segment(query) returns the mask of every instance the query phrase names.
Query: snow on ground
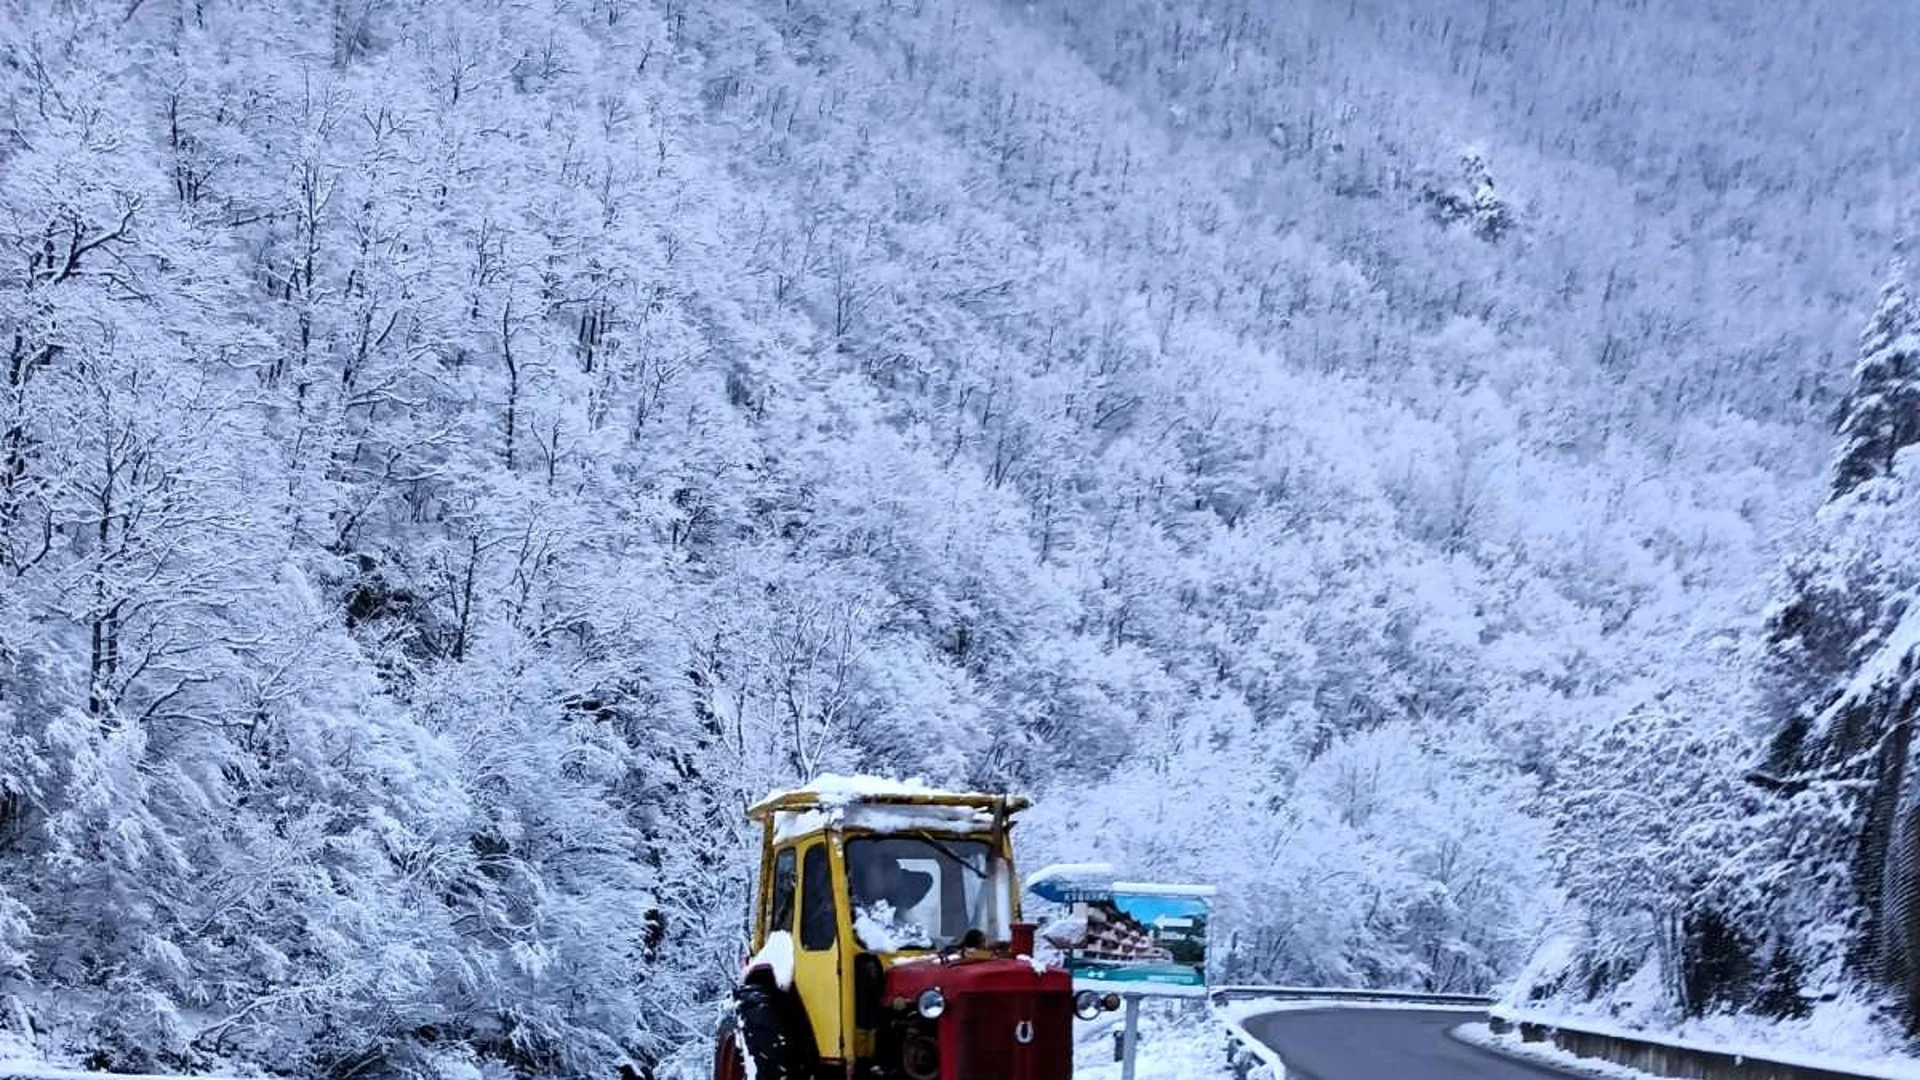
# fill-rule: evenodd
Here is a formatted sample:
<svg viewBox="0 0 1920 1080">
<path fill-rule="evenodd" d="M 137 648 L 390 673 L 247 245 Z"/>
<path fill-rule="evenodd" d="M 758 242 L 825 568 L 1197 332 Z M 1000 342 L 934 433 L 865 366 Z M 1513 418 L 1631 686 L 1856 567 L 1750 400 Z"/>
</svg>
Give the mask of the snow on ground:
<svg viewBox="0 0 1920 1080">
<path fill-rule="evenodd" d="M 1666 1080 L 1668 1079 L 1615 1063 L 1580 1056 L 1550 1044 L 1524 1042 L 1517 1033 L 1495 1034 L 1485 1023 L 1468 1023 L 1452 1030 L 1452 1034 L 1461 1041 L 1499 1053 L 1532 1061 L 1575 1074 L 1619 1080 Z"/>
<path fill-rule="evenodd" d="M 227 1080 L 207 1075 L 188 1078 L 156 1074 L 106 1074 L 51 1065 L 34 1057 L 13 1055 L 15 1049 L 0 1041 L 0 1080 Z"/>
<path fill-rule="evenodd" d="M 50 1063 L 32 1042 L 15 1031 L 0 1030 L 0 1080 L 231 1080 L 231 1075 L 210 1073 L 191 1078 L 152 1074 L 106 1074 Z"/>
<path fill-rule="evenodd" d="M 1201 1002 L 1169 1000 L 1143 1002 L 1141 1018 L 1141 1040 L 1136 1059 L 1136 1080 L 1236 1080 L 1228 1060 L 1229 1028 Z M 1115 1033 L 1121 1029 L 1124 1012 L 1113 1012 L 1091 1022 L 1075 1020 L 1075 1080 L 1120 1080 L 1121 1065 L 1114 1060 Z M 696 1039 L 666 1061 L 656 1071 L 663 1080 L 708 1080 L 711 1061 L 710 1046 Z"/>
<path fill-rule="evenodd" d="M 1842 996 L 1834 1000 L 1814 1002 L 1807 1017 L 1800 1019 L 1777 1019 L 1747 1016 L 1719 1015 L 1689 1019 L 1672 1035 L 1687 1044 L 1722 1047 L 1745 1055 L 1817 1066 L 1869 1076 L 1899 1077 L 1903 1080 L 1920 1080 L 1920 1060 L 1910 1055 L 1873 1005 L 1857 998 Z"/>
<path fill-rule="evenodd" d="M 1593 1017 L 1526 1012 L 1525 1020 L 1644 1041 L 1721 1052 L 1881 1080 L 1920 1080 L 1920 1060 L 1900 1055 L 1869 1034 L 1874 1028 L 1865 1022 L 1853 1023 L 1817 1012 L 1804 1021 L 1783 1021 L 1751 1017 L 1720 1016 L 1691 1020 L 1679 1032 L 1661 1032 L 1609 1023 Z M 1583 1058 L 1547 1045 L 1522 1043 L 1518 1035 L 1495 1035 L 1483 1024 L 1469 1024 L 1454 1030 L 1463 1040 L 1502 1050 L 1511 1050 L 1558 1064 L 1577 1062 L 1581 1072 L 1633 1080 L 1650 1074 L 1589 1058 Z M 1506 1014 L 1517 1020 L 1521 1014 Z"/>
<path fill-rule="evenodd" d="M 1136 1080 L 1232 1080 L 1233 1074 L 1228 1061 L 1229 1029 L 1200 1002 L 1148 1001 L 1141 1004 L 1140 1041 L 1136 1056 Z M 1114 1060 L 1115 1033 L 1121 1030 L 1122 1011 L 1102 1020 L 1083 1024 L 1076 1041 L 1074 1080 L 1120 1080 L 1121 1064 Z"/>
<path fill-rule="evenodd" d="M 1505 1019 L 1543 1024 L 1867 1075 L 1920 1078 L 1920 1061 L 1886 1018 L 1885 1005 L 1858 995 L 1840 994 L 1828 1000 L 1810 1002 L 1808 1015 L 1797 1020 L 1727 1013 L 1685 1019 L 1676 1015 L 1657 964 L 1649 964 L 1600 1001 L 1576 1003 L 1551 999 L 1529 1000 L 1535 987 L 1577 982 L 1568 977 L 1578 946 L 1570 937 L 1557 937 L 1545 942 L 1514 982 L 1493 1014 Z"/>
<path fill-rule="evenodd" d="M 31 1059 L 34 1055 L 33 1048 L 30 1043 L 20 1036 L 7 1030 L 0 1030 L 0 1063 Z"/>
</svg>

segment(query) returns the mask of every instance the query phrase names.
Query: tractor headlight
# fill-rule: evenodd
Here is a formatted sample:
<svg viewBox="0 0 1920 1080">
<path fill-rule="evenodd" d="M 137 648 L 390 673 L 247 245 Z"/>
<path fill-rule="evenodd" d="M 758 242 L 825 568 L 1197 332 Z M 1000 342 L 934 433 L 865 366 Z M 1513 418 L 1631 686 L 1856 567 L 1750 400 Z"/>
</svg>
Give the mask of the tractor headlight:
<svg viewBox="0 0 1920 1080">
<path fill-rule="evenodd" d="M 1074 997 L 1074 1012 L 1081 1020 L 1091 1020 L 1097 1017 L 1102 1011 L 1102 1003 L 1100 995 L 1094 991 L 1084 989 L 1077 992 Z"/>
<path fill-rule="evenodd" d="M 947 1006 L 947 1002 L 941 990 L 937 988 L 930 988 L 921 992 L 917 999 L 916 1007 L 920 1015 L 929 1020 L 938 1019 L 944 1012 Z"/>
</svg>

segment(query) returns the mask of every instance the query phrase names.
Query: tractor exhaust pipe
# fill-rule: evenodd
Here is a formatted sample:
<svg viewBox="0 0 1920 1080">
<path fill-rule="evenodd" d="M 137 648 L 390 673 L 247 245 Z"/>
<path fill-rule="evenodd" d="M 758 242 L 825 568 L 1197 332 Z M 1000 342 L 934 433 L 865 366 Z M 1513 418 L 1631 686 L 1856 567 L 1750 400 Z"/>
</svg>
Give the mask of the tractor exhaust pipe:
<svg viewBox="0 0 1920 1080">
<path fill-rule="evenodd" d="M 1011 927 L 1011 953 L 1017 957 L 1033 957 L 1035 946 L 1036 923 L 1022 921 L 1013 923 Z"/>
</svg>

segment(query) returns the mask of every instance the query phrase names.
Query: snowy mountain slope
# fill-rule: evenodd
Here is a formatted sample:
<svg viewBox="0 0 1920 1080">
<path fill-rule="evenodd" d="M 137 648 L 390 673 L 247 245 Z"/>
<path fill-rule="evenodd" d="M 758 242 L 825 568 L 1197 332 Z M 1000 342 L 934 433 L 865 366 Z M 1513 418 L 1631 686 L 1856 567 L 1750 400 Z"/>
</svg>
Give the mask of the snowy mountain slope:
<svg viewBox="0 0 1920 1080">
<path fill-rule="evenodd" d="M 1030 857 L 1101 855 L 1144 872 L 1220 879 L 1231 977 L 1485 986 L 1518 966 L 1544 913 L 1544 839 L 1528 811 L 1572 736 L 1660 694 L 1720 706 L 1741 696 L 1739 629 L 1756 627 L 1777 529 L 1816 501 L 1841 339 L 1893 231 L 1878 201 L 1902 159 L 1876 83 L 1851 93 L 1824 80 L 1859 70 L 1826 52 L 1792 125 L 1716 124 L 1707 97 L 1655 124 L 1648 98 L 1610 99 L 1611 68 L 1558 62 L 1616 33 L 1697 44 L 1657 58 L 1736 98 L 1783 82 L 1728 55 L 1767 39 L 1737 11 L 1482 27 L 1440 9 L 1300 4 L 1297 24 L 1214 3 L 1082 18 L 1065 6 L 781 3 L 155 4 L 10 5 L 0 73 L 0 339 L 9 342 L 0 449 L 0 992 L 31 1003 L 45 1043 L 126 1068 L 187 1068 L 229 1056 L 318 1073 L 583 1072 L 657 1061 L 700 1034 L 739 954 L 748 798 L 824 771 L 886 771 L 1039 793 Z M 1841 101 L 1855 118 L 1838 178 L 1798 154 L 1801 126 Z M 1900 45 L 1869 18 L 1840 39 Z M 1759 200 L 1800 200 L 1801 214 L 1758 214 Z"/>
</svg>

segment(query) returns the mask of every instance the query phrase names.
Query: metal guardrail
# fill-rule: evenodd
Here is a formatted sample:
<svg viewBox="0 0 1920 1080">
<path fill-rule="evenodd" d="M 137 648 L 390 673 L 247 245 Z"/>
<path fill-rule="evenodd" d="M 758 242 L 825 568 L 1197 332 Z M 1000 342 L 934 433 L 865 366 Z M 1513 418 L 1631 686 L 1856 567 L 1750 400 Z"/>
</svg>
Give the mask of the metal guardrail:
<svg viewBox="0 0 1920 1080">
<path fill-rule="evenodd" d="M 1660 1076 L 1701 1078 L 1705 1080 L 1891 1080 L 1905 1073 L 1852 1065 L 1838 1067 L 1815 1061 L 1795 1061 L 1786 1053 L 1779 1058 L 1664 1038 L 1655 1033 L 1591 1029 L 1557 1019 L 1534 1018 L 1524 1013 L 1505 1012 L 1490 1017 L 1490 1028 L 1496 1033 L 1518 1033 L 1523 1042 L 1550 1045 L 1583 1058 L 1609 1062 Z"/>
<path fill-rule="evenodd" d="M 1218 1004 L 1233 1001 L 1260 1000 L 1293 1001 L 1324 1000 L 1331 1003 L 1348 1002 L 1369 1002 L 1459 1006 L 1465 1008 L 1490 1009 L 1495 1001 L 1488 996 L 1414 991 L 1286 986 L 1247 986 L 1216 986 L 1209 990 L 1209 999 Z"/>
</svg>

